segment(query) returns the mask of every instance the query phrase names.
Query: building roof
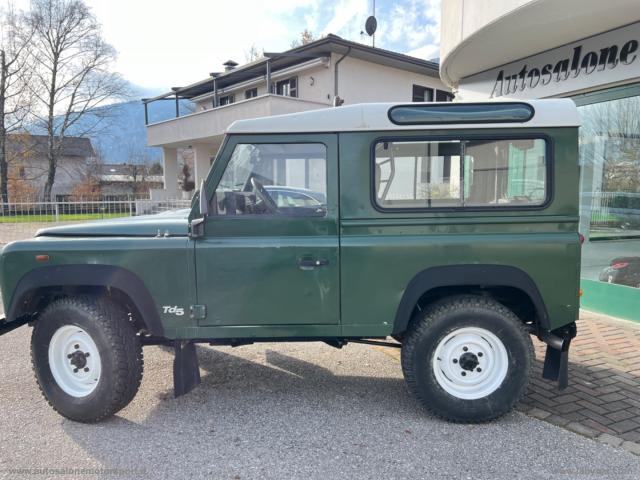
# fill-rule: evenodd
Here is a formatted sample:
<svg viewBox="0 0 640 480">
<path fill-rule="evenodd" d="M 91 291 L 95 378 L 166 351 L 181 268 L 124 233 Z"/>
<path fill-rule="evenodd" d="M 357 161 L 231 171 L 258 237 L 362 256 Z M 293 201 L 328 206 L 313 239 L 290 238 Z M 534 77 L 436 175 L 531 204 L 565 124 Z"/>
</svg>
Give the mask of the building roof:
<svg viewBox="0 0 640 480">
<path fill-rule="evenodd" d="M 247 133 L 343 132 L 352 131 L 423 130 L 498 128 L 562 127 L 569 126 L 573 127 L 581 125 L 575 103 L 569 99 L 549 99 L 512 102 L 500 102 L 494 101 L 476 102 L 472 105 L 511 105 L 515 103 L 524 103 L 533 107 L 533 115 L 529 120 L 516 123 L 447 123 L 411 125 L 406 124 L 398 125 L 390 120 L 389 113 L 391 108 L 404 105 L 409 107 L 424 106 L 450 106 L 454 108 L 470 104 L 443 102 L 401 104 L 393 103 L 375 103 L 359 104 L 301 112 L 297 113 L 235 121 L 226 131 L 230 134 Z"/>
<path fill-rule="evenodd" d="M 265 74 L 266 64 L 269 60 L 273 72 L 316 58 L 326 57 L 332 53 L 343 54 L 349 53 L 352 57 L 439 78 L 439 67 L 438 63 L 383 49 L 375 48 L 359 43 L 346 40 L 332 33 L 323 38 L 281 53 L 264 53 L 264 57 L 224 72 L 212 73 L 210 77 L 185 87 L 174 87 L 172 91 L 144 101 L 152 101 L 176 95 L 180 98 L 190 99 L 211 92 L 213 88 L 213 81 L 211 77 L 215 77 L 217 85 L 220 89 L 261 76 Z"/>
<path fill-rule="evenodd" d="M 37 157 L 47 156 L 48 147 L 48 137 L 44 135 L 14 134 L 7 135 L 7 153 L 30 155 Z M 64 137 L 62 140 L 61 155 L 68 157 L 78 157 L 87 158 L 95 156 L 95 152 L 92 146 L 90 139 L 85 137 Z"/>
</svg>

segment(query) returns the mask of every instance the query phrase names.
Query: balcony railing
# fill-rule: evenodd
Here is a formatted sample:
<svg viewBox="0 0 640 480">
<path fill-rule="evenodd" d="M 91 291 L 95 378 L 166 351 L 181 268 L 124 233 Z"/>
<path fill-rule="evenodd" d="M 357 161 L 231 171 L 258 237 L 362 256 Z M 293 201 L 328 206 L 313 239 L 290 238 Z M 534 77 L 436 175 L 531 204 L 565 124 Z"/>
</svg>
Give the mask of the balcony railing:
<svg viewBox="0 0 640 480">
<path fill-rule="evenodd" d="M 238 102 L 189 114 L 147 125 L 147 145 L 152 146 L 181 147 L 194 143 L 219 143 L 220 139 L 230 124 L 237 120 L 284 114 L 330 107 L 330 103 L 323 103 L 278 95 L 272 94 L 267 94 Z"/>
</svg>

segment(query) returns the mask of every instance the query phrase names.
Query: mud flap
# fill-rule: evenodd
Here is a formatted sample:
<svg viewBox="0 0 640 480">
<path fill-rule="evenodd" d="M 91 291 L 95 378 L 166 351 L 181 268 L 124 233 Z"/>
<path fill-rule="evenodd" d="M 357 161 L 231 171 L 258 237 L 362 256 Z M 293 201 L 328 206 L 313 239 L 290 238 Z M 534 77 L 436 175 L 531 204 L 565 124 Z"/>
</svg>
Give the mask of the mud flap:
<svg viewBox="0 0 640 480">
<path fill-rule="evenodd" d="M 194 388 L 201 383 L 198 360 L 194 342 L 175 340 L 175 352 L 173 368 L 174 382 L 174 395 L 176 398 L 189 392 Z"/>
<path fill-rule="evenodd" d="M 568 350 L 558 350 L 550 346 L 547 346 L 542 376 L 547 380 L 558 381 L 558 388 L 563 391 L 568 385 Z"/>
</svg>

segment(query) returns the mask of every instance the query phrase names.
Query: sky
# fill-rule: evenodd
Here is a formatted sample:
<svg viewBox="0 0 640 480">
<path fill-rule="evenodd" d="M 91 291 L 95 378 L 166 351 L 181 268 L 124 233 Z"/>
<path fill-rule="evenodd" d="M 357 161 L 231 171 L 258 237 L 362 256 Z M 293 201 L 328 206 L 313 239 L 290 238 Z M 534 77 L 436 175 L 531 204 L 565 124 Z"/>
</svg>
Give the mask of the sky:
<svg viewBox="0 0 640 480">
<path fill-rule="evenodd" d="M 175 86 L 184 86 L 208 77 L 210 72 L 223 70 L 222 63 L 230 59 L 243 64 L 252 45 L 260 50 L 275 52 L 287 50 L 306 28 L 317 36 L 333 33 L 346 39 L 371 44 L 370 37 L 361 34 L 367 17 L 373 13 L 373 0 L 162 0 L 85 0 L 102 25 L 105 38 L 118 52 L 118 58 L 114 68 L 133 84 L 143 89 L 145 94 L 161 93 Z M 440 0 L 376 0 L 377 29 L 375 46 L 413 55 L 425 60 L 439 57 L 440 23 Z M 0 0 L 0 5 L 12 1 L 17 8 L 28 8 L 29 0 Z"/>
</svg>

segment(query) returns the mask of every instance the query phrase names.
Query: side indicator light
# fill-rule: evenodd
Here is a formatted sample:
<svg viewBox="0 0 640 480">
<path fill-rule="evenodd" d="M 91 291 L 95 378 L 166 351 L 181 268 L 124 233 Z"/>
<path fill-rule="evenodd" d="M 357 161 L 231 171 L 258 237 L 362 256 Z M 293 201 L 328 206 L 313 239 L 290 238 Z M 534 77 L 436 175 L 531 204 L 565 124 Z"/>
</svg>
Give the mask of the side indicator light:
<svg viewBox="0 0 640 480">
<path fill-rule="evenodd" d="M 40 254 L 35 256 L 35 260 L 39 262 L 45 262 L 50 260 L 50 256 L 45 254 Z"/>
<path fill-rule="evenodd" d="M 582 297 L 584 292 L 583 293 L 583 289 L 581 287 L 579 290 L 579 297 Z"/>
</svg>

